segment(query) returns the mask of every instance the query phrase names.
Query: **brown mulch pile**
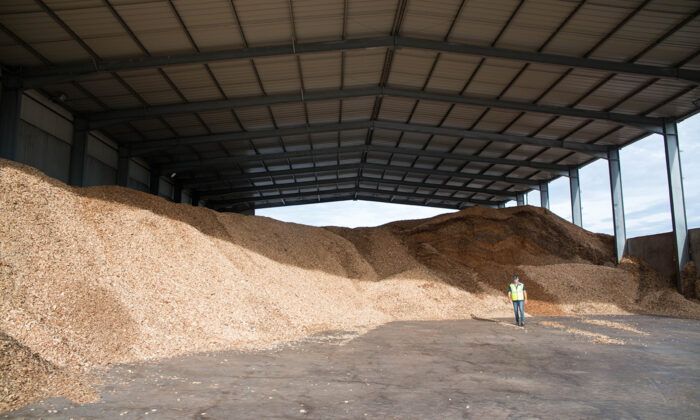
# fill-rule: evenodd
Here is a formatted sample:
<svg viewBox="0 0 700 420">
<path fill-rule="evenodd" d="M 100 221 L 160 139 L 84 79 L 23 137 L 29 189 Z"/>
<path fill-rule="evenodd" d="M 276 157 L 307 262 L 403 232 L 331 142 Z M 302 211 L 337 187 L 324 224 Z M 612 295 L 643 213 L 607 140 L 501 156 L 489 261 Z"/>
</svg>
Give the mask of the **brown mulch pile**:
<svg viewBox="0 0 700 420">
<path fill-rule="evenodd" d="M 544 209 L 524 207 L 495 210 L 474 208 L 421 221 L 398 222 L 375 228 L 355 229 L 310 227 L 259 217 L 218 213 L 208 209 L 169 202 L 155 196 L 116 186 L 72 188 L 24 165 L 0 159 L 0 331 L 37 357 L 32 359 L 81 381 L 79 373 L 114 363 L 159 358 L 200 351 L 265 348 L 300 339 L 325 330 L 362 331 L 393 320 L 487 318 L 512 316 L 504 293 L 513 273 L 518 273 L 526 284 L 530 300 L 526 312 L 537 315 L 588 313 L 659 313 L 700 318 L 700 304 L 681 296 L 642 263 L 632 260 L 615 267 L 612 238 L 580 229 Z M 31 373 L 18 377 L 3 363 L 0 412 L 49 394 L 71 395 L 63 389 L 39 392 L 42 375 Z"/>
</svg>

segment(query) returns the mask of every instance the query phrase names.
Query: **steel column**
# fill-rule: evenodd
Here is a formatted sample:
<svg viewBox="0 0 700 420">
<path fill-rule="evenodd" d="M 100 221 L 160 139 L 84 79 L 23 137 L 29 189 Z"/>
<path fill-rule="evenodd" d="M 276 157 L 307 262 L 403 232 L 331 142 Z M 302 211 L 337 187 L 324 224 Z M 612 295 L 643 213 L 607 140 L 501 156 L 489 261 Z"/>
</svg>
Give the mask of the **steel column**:
<svg viewBox="0 0 700 420">
<path fill-rule="evenodd" d="M 176 203 L 181 203 L 182 201 L 182 185 L 180 182 L 176 181 L 174 185 L 174 189 L 173 200 Z"/>
<path fill-rule="evenodd" d="M 87 157 L 87 151 L 88 125 L 86 120 L 78 118 L 73 120 L 73 141 L 70 158 L 70 166 L 69 183 L 74 186 L 84 186 L 85 180 L 85 173 Z"/>
<path fill-rule="evenodd" d="M 117 185 L 128 187 L 129 171 L 129 150 L 123 147 L 119 147 L 118 151 L 119 157 L 118 157 L 117 180 Z"/>
<path fill-rule="evenodd" d="M 0 96 L 0 157 L 11 160 L 16 160 L 17 156 L 17 151 L 18 135 L 20 119 L 22 99 L 22 91 L 18 86 L 16 77 L 7 74 L 3 74 L 2 85 L 2 90 Z"/>
<path fill-rule="evenodd" d="M 624 210 L 622 186 L 619 153 L 619 149 L 611 149 L 608 153 L 608 159 L 610 178 L 612 209 L 613 222 L 616 246 L 616 255 L 618 264 L 624 255 L 626 243 L 626 232 L 624 216 Z"/>
<path fill-rule="evenodd" d="M 549 209 L 549 201 L 548 184 L 547 182 L 543 182 L 539 184 L 541 208 L 542 207 L 543 208 Z"/>
<path fill-rule="evenodd" d="M 569 170 L 570 192 L 570 197 L 572 213 L 572 221 L 576 226 L 582 227 L 582 211 L 581 198 L 579 177 L 579 173 L 578 168 L 572 168 Z"/>
<path fill-rule="evenodd" d="M 191 191 L 191 205 L 196 207 L 199 206 L 200 197 L 200 193 L 197 191 Z"/>
<path fill-rule="evenodd" d="M 158 196 L 159 194 L 160 172 L 157 168 L 152 167 L 150 170 L 149 189 L 150 194 L 152 194 Z"/>
<path fill-rule="evenodd" d="M 526 193 L 518 193 L 516 197 L 517 206 L 524 206 L 525 204 L 525 199 Z"/>
<path fill-rule="evenodd" d="M 666 162 L 673 229 L 675 244 L 675 256 L 678 271 L 676 276 L 677 288 L 679 293 L 683 293 L 683 286 L 681 276 L 681 271 L 689 259 L 689 253 L 687 224 L 681 164 L 679 147 L 677 125 L 673 122 L 668 121 L 664 125 L 664 138 Z"/>
</svg>

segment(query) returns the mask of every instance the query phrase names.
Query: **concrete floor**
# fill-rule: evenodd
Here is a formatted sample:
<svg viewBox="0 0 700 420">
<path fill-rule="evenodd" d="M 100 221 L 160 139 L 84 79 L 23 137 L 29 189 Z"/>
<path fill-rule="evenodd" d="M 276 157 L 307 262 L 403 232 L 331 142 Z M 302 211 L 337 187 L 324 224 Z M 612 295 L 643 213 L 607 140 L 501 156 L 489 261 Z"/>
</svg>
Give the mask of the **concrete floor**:
<svg viewBox="0 0 700 420">
<path fill-rule="evenodd" d="M 332 332 L 278 350 L 253 353 L 228 352 L 181 357 L 150 363 L 116 366 L 107 375 L 100 403 L 77 406 L 64 399 L 50 399 L 0 416 L 8 418 L 220 418 L 253 419 L 276 418 L 369 418 L 396 419 L 476 418 L 480 419 L 525 418 L 700 418 L 700 321 L 644 316 L 594 318 L 623 322 L 650 334 L 646 335 L 583 323 L 581 319 L 565 318 L 549 319 L 563 324 L 625 340 L 625 345 L 602 344 L 541 323 L 545 318 L 532 319 L 525 330 L 508 323 L 473 320 L 433 322 L 399 322 L 388 324 L 341 345 L 335 342 L 340 332 Z"/>
</svg>

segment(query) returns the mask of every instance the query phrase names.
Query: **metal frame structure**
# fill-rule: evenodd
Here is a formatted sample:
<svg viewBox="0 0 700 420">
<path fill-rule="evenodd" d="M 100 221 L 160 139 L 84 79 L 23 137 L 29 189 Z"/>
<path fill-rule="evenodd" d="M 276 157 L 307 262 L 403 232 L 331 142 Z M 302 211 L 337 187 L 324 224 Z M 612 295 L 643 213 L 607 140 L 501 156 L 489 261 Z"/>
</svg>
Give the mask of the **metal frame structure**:
<svg viewBox="0 0 700 420">
<path fill-rule="evenodd" d="M 697 112 L 700 77 L 700 43 L 695 36 L 700 7 L 692 2 L 648 0 L 611 0 L 605 4 L 583 1 L 552 4 L 543 0 L 476 2 L 453 0 L 437 4 L 424 0 L 378 0 L 370 4 L 346 0 L 335 5 L 281 0 L 279 5 L 257 5 L 251 0 L 196 2 L 166 0 L 147 5 L 120 3 L 108 0 L 84 7 L 35 0 L 24 5 L 0 5 L 0 63 L 3 67 L 0 109 L 0 144 L 3 157 L 15 159 L 22 89 L 36 89 L 49 97 L 68 97 L 61 103 L 75 115 L 70 180 L 73 185 L 83 185 L 87 132 L 97 129 L 119 144 L 118 184 L 127 185 L 130 158 L 144 158 L 151 167 L 150 193 L 159 194 L 159 175 L 174 177 L 177 202 L 186 188 L 196 203 L 227 211 L 350 199 L 396 202 L 457 209 L 472 205 L 502 207 L 509 198 L 524 206 L 527 192 L 539 189 L 543 208 L 549 205 L 548 183 L 562 176 L 570 179 L 573 222 L 582 227 L 579 168 L 601 158 L 609 161 L 618 260 L 624 252 L 625 234 L 618 149 L 652 133 L 664 135 L 679 266 L 687 260 L 687 236 L 676 123 Z M 159 25 L 144 27 L 142 17 Z M 42 29 L 45 41 L 32 36 Z"/>
</svg>

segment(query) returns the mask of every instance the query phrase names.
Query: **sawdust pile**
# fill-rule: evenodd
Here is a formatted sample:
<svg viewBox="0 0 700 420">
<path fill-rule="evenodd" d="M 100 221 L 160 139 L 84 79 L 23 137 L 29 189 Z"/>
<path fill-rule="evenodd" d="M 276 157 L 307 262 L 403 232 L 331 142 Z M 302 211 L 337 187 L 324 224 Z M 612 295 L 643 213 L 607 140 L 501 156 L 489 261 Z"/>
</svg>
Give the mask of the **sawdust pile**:
<svg viewBox="0 0 700 420">
<path fill-rule="evenodd" d="M 399 222 L 367 229 L 317 228 L 175 204 L 147 194 L 115 186 L 72 188 L 23 165 L 0 159 L 0 331 L 37 356 L 42 364 L 64 371 L 194 352 L 239 348 L 262 348 L 302 338 L 324 330 L 362 331 L 392 320 L 444 319 L 512 316 L 504 293 L 513 273 L 518 273 L 526 284 L 530 300 L 526 312 L 537 315 L 585 313 L 658 313 L 700 318 L 700 305 L 677 294 L 661 277 L 642 263 L 630 260 L 615 268 L 612 238 L 587 232 L 542 209 L 529 207 L 496 210 L 475 208 L 426 220 Z M 16 385 L 16 379 L 3 366 L 1 392 Z M 22 385 L 35 398 L 53 393 Z M 0 410 L 17 406 L 3 401 Z"/>
</svg>

